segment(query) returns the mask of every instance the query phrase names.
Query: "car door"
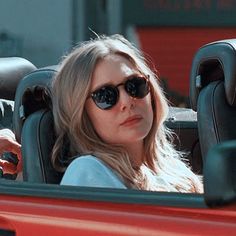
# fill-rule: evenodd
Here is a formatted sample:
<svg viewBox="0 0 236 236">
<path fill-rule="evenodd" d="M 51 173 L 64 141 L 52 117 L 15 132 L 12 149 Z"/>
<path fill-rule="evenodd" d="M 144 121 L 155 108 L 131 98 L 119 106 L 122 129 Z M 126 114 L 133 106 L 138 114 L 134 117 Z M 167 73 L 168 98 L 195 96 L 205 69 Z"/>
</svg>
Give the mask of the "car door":
<svg viewBox="0 0 236 236">
<path fill-rule="evenodd" d="M 215 235 L 235 235 L 236 231 L 236 219 L 235 204 L 228 207 L 213 209 L 208 208 L 204 201 L 203 195 L 197 194 L 170 193 L 152 192 L 132 190 L 125 190 L 81 187 L 64 186 L 26 183 L 13 181 L 1 180 L 0 185 L 0 227 L 2 235 L 71 235 Z"/>
</svg>

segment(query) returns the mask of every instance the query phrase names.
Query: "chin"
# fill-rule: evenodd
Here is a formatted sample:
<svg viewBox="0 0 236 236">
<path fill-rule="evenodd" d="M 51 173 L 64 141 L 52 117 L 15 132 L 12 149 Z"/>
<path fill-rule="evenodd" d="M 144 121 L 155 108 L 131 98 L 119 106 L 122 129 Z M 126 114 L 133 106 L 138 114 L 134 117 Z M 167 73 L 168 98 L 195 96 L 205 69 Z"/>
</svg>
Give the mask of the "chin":
<svg viewBox="0 0 236 236">
<path fill-rule="evenodd" d="M 145 134 L 140 135 L 142 134 L 137 135 L 127 136 L 124 140 L 123 138 L 123 143 L 133 143 L 143 141 L 147 136 L 146 132 Z"/>
</svg>

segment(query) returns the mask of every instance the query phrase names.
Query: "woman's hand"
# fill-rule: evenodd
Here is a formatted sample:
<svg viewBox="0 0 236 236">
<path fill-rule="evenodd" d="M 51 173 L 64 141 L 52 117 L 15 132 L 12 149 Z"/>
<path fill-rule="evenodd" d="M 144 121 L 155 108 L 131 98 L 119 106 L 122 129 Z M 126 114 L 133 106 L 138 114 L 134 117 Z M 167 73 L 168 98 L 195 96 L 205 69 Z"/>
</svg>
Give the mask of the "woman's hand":
<svg viewBox="0 0 236 236">
<path fill-rule="evenodd" d="M 17 155 L 18 161 L 18 162 L 17 166 L 10 162 L 6 160 L 0 159 L 0 166 L 1 166 L 3 170 L 3 174 L 14 174 L 18 173 L 22 171 L 22 163 L 21 146 L 20 144 L 16 142 L 14 133 L 11 130 L 7 129 L 3 129 L 1 130 L 0 131 L 0 155 L 1 155 L 5 152 L 11 152 Z"/>
</svg>

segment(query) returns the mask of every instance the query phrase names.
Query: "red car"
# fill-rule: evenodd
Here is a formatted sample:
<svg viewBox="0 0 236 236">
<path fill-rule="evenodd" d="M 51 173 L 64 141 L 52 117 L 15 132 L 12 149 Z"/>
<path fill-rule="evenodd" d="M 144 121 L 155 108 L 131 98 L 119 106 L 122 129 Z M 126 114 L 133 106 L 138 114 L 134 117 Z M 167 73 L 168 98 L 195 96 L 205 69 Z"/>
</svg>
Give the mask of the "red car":
<svg viewBox="0 0 236 236">
<path fill-rule="evenodd" d="M 127 190 L 66 186 L 59 186 L 61 175 L 52 168 L 49 159 L 54 139 L 50 97 L 50 81 L 57 69 L 56 65 L 38 70 L 29 62 L 21 58 L 0 58 L 0 82 L 1 98 L 5 99 L 14 100 L 13 125 L 17 140 L 22 143 L 22 153 L 24 162 L 23 181 L 7 180 L 3 178 L 0 181 L 0 235 L 56 235 L 143 235 L 147 236 L 156 235 L 236 235 L 236 141 L 232 140 L 236 137 L 235 123 L 236 119 L 235 103 L 236 75 L 236 39 L 215 42 L 204 46 L 196 53 L 192 66 L 190 88 L 190 98 L 193 110 L 185 108 L 172 108 L 166 125 L 177 133 L 180 139 L 175 141 L 177 146 L 180 150 L 189 151 L 188 158 L 194 172 L 204 175 L 204 194 L 191 194 L 164 192 L 153 192 L 134 190 Z"/>
</svg>

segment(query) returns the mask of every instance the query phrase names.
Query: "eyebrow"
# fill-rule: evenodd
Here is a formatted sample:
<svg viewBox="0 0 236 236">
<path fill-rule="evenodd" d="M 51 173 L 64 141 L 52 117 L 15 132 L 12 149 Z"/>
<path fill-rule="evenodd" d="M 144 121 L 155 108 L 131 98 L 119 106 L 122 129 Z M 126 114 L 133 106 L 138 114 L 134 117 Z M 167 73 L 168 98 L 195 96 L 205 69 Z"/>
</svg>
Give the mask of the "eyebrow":
<svg viewBox="0 0 236 236">
<path fill-rule="evenodd" d="M 142 73 L 138 71 L 139 72 L 133 72 L 135 73 L 131 74 L 130 75 L 125 77 L 121 82 L 117 84 L 113 84 L 109 82 L 105 83 L 101 85 L 96 86 L 90 93 L 92 93 L 97 90 L 101 88 L 106 86 L 111 85 L 115 87 L 121 85 L 122 83 L 123 85 L 125 81 L 132 78 L 133 77 L 137 76 L 140 77 L 145 77 Z"/>
</svg>

